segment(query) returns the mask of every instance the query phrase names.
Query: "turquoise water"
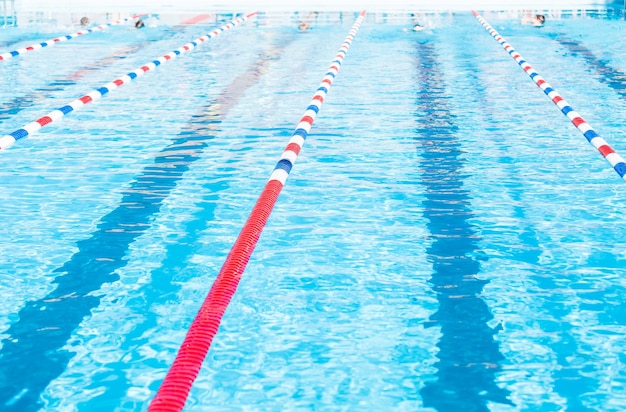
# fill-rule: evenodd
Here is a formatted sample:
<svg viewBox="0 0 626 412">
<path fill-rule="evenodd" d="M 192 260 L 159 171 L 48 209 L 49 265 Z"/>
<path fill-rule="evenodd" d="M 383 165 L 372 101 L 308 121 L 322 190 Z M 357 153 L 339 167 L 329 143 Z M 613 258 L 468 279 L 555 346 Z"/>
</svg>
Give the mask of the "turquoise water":
<svg viewBox="0 0 626 412">
<path fill-rule="evenodd" d="M 428 17 L 425 32 L 410 32 L 411 18 L 388 21 L 369 14 L 358 32 L 258 244 L 189 397 L 185 410 L 619 411 L 626 401 L 626 280 L 623 180 L 469 13 Z M 300 118 L 356 16 L 348 13 L 325 20 L 302 34 L 294 26 L 254 18 L 0 152 L 0 240 L 0 406 L 7 411 L 145 411 L 170 366 L 188 328 Z M 151 28 L 140 31 L 116 27 L 2 63 L 0 81 L 0 126 L 4 135 L 221 25 Z M 623 157 L 626 152 L 623 124 L 626 61 L 615 45 L 622 43 L 625 21 L 615 18 L 549 18 L 545 28 L 522 27 L 514 17 L 488 14 L 483 15 Z M 33 44 L 32 33 L 24 31 L 25 42 L 8 48 Z"/>
</svg>

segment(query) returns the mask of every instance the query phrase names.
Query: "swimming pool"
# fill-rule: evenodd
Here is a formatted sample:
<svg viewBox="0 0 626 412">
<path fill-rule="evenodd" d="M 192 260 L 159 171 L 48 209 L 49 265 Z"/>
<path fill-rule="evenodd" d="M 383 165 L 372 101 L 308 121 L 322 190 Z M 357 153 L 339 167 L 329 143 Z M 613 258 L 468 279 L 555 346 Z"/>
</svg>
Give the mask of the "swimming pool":
<svg viewBox="0 0 626 412">
<path fill-rule="evenodd" d="M 185 410 L 435 410 L 439 411 L 580 410 L 620 410 L 626 399 L 626 314 L 624 181 L 469 13 L 428 15 L 424 32 L 412 32 L 410 16 L 368 15 L 359 30 L 254 251 L 187 400 Z M 0 288 L 0 403 L 4 410 L 97 411 L 146 410 L 169 369 L 187 331 L 301 117 L 358 13 L 324 14 L 307 33 L 261 14 L 217 37 L 1 151 Z M 0 125 L 4 135 L 229 21 L 226 16 L 192 25 L 163 25 L 138 32 L 123 24 L 0 63 Z M 623 41 L 624 21 L 616 15 L 549 15 L 545 28 L 520 26 L 517 16 L 504 13 L 482 14 L 619 153 L 626 153 L 623 124 L 626 58 L 613 46 Z M 12 50 L 32 43 L 39 33 L 19 28 L 3 39 Z"/>
</svg>

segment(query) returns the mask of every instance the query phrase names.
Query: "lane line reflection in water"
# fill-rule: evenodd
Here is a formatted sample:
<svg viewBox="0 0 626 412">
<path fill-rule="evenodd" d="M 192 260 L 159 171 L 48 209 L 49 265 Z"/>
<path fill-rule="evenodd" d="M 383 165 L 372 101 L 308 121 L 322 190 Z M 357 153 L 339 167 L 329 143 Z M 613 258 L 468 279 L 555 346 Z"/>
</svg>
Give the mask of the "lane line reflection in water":
<svg viewBox="0 0 626 412">
<path fill-rule="evenodd" d="M 78 242 L 79 251 L 61 267 L 53 271 L 58 274 L 53 281 L 58 286 L 44 298 L 26 303 L 19 313 L 19 319 L 5 333 L 10 336 L 4 340 L 0 355 L 0 403 L 5 411 L 25 412 L 39 410 L 39 395 L 49 383 L 63 372 L 74 353 L 61 349 L 67 342 L 73 331 L 93 309 L 98 306 L 101 298 L 94 294 L 103 284 L 117 281 L 120 277 L 115 272 L 126 264 L 125 256 L 131 243 L 148 229 L 163 202 L 181 179 L 192 163 L 200 159 L 230 109 L 236 105 L 247 89 L 254 85 L 267 66 L 284 49 L 284 43 L 281 48 L 275 47 L 262 53 L 252 67 L 237 78 L 211 102 L 196 114 L 174 141 L 155 156 L 153 164 L 146 167 L 123 195 L 119 206 L 101 219 L 96 232 L 89 238 Z M 174 294 L 172 290 L 164 290 L 167 283 L 155 290 L 147 290 L 153 300 Z M 156 323 L 156 319 L 148 317 L 147 322 Z"/>
<path fill-rule="evenodd" d="M 473 217 L 469 193 L 463 187 L 463 169 L 462 146 L 457 136 L 458 128 L 448 105 L 449 98 L 435 46 L 430 43 L 417 43 L 418 84 L 416 118 L 419 125 L 416 131 L 416 139 L 421 157 L 422 183 L 425 187 L 424 216 L 428 219 L 427 226 L 431 234 L 432 242 L 427 251 L 434 270 L 431 281 L 439 303 L 439 310 L 430 317 L 431 325 L 441 327 L 441 336 L 438 343 L 437 381 L 427 382 L 421 391 L 425 406 L 434 408 L 440 411 L 489 411 L 488 402 L 495 402 L 512 405 L 508 397 L 508 391 L 499 387 L 495 381 L 500 362 L 504 359 L 494 338 L 498 330 L 490 327 L 488 323 L 493 317 L 486 303 L 481 297 L 482 289 L 488 281 L 479 279 L 480 265 L 474 256 L 479 248 L 479 240 L 473 225 L 467 221 Z"/>
</svg>

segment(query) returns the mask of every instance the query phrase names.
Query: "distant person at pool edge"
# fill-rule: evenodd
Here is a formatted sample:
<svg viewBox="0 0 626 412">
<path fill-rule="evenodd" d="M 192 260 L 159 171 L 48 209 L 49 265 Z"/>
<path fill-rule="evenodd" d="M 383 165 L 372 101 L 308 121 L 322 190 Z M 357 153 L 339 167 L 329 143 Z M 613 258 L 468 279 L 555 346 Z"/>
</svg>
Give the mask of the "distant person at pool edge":
<svg viewBox="0 0 626 412">
<path fill-rule="evenodd" d="M 82 27 L 86 27 L 90 22 L 88 17 L 82 17 L 80 20 L 80 24 Z"/>
<path fill-rule="evenodd" d="M 426 18 L 425 14 L 419 13 L 411 13 L 410 15 L 413 19 L 413 25 L 411 30 L 416 32 L 420 31 L 424 31 L 426 27 L 425 26 L 424 21 L 425 23 Z"/>
<path fill-rule="evenodd" d="M 310 12 L 304 19 L 299 22 L 298 29 L 301 31 L 306 31 L 310 29 L 311 28 L 311 24 L 313 20 L 317 19 L 319 13 L 317 12 Z"/>
<path fill-rule="evenodd" d="M 533 26 L 540 27 L 544 25 L 545 21 L 545 16 L 540 14 L 537 14 L 533 15 L 528 15 L 523 17 L 520 21 L 521 24 L 532 24 Z"/>
</svg>

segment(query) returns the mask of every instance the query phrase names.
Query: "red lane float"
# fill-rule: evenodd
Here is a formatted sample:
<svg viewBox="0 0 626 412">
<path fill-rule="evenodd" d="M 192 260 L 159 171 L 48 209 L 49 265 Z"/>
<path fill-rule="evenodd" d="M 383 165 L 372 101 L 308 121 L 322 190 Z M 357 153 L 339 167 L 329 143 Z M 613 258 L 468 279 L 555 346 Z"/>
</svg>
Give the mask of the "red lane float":
<svg viewBox="0 0 626 412">
<path fill-rule="evenodd" d="M 162 412 L 179 411 L 183 409 L 190 390 L 198 374 L 221 322 L 222 317 L 236 290 L 241 277 L 267 221 L 329 89 L 360 26 L 365 17 L 366 11 L 362 11 L 359 15 L 303 115 L 243 228 L 235 242 L 207 296 L 190 327 L 175 359 L 156 395 L 148 408 L 148 412 Z"/>
</svg>

